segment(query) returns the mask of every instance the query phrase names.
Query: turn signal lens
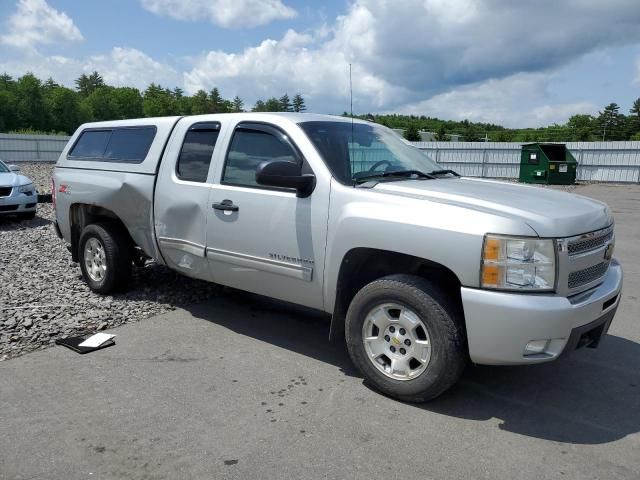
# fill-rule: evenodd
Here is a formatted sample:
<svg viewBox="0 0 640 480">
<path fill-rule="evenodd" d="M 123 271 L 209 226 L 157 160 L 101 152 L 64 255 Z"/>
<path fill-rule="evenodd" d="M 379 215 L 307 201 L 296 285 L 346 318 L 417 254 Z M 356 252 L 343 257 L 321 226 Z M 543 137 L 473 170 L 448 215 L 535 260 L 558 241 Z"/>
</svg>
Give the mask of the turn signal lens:
<svg viewBox="0 0 640 480">
<path fill-rule="evenodd" d="M 485 240 L 484 253 L 484 260 L 498 260 L 500 253 L 501 244 L 499 240 L 494 238 L 489 238 Z"/>
</svg>

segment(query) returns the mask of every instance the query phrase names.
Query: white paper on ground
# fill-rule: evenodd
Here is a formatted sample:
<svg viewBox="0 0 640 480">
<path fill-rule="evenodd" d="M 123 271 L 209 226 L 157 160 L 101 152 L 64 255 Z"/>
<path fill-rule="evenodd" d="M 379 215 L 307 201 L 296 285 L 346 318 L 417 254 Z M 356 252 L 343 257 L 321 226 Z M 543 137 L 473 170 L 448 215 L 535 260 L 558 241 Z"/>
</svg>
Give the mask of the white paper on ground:
<svg viewBox="0 0 640 480">
<path fill-rule="evenodd" d="M 81 347 L 98 347 L 115 337 L 117 335 L 102 333 L 97 333 L 88 338 L 77 346 Z"/>
</svg>

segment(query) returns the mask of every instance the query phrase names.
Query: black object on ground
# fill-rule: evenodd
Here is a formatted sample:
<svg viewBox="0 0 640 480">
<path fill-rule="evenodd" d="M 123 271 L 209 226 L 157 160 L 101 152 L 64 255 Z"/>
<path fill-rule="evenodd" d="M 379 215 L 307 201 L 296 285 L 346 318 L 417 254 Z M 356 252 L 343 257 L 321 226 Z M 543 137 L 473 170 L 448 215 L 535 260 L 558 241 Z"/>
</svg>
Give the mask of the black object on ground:
<svg viewBox="0 0 640 480">
<path fill-rule="evenodd" d="M 86 335 L 56 339 L 55 343 L 62 346 L 66 347 L 76 352 L 81 354 L 85 354 L 93 351 L 105 348 L 115 345 L 115 341 L 113 339 L 109 340 L 97 347 L 80 347 L 79 344 L 80 344 L 93 335 L 94 334 L 86 334 Z"/>
</svg>

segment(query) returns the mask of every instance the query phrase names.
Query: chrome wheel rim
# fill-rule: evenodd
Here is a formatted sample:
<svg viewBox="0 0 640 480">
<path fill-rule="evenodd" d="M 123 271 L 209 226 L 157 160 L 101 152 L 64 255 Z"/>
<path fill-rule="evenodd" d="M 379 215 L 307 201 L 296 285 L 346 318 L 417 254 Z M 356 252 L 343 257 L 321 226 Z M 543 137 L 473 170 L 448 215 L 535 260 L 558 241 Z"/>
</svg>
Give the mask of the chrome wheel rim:
<svg viewBox="0 0 640 480">
<path fill-rule="evenodd" d="M 429 334 L 425 324 L 415 312 L 405 306 L 394 303 L 386 303 L 374 307 L 367 315 L 363 324 L 362 333 L 363 343 L 368 360 L 382 373 L 391 379 L 404 381 L 414 379 L 424 372 L 429 363 L 431 355 L 431 344 Z"/>
<path fill-rule="evenodd" d="M 87 274 L 92 281 L 99 282 L 103 280 L 107 272 L 106 256 L 104 248 L 101 242 L 96 237 L 91 237 L 86 242 L 84 250 L 84 260 Z"/>
</svg>

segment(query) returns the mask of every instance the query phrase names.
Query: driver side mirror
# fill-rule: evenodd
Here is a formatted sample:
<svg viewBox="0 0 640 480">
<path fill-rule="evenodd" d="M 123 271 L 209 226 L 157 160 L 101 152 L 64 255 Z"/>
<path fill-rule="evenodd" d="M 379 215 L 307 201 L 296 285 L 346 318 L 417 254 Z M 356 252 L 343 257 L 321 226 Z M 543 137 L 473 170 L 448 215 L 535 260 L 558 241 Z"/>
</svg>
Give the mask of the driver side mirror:
<svg viewBox="0 0 640 480">
<path fill-rule="evenodd" d="M 8 165 L 9 170 L 13 172 L 19 172 L 20 170 L 20 169 L 17 165 L 11 164 L 12 165 Z"/>
<path fill-rule="evenodd" d="M 311 194 L 315 186 L 315 176 L 310 174 L 302 174 L 302 169 L 299 164 L 288 161 L 264 161 L 256 169 L 256 182 L 261 185 L 285 188 L 292 188 L 296 190 L 297 196 L 302 198 L 307 197 Z"/>
</svg>

